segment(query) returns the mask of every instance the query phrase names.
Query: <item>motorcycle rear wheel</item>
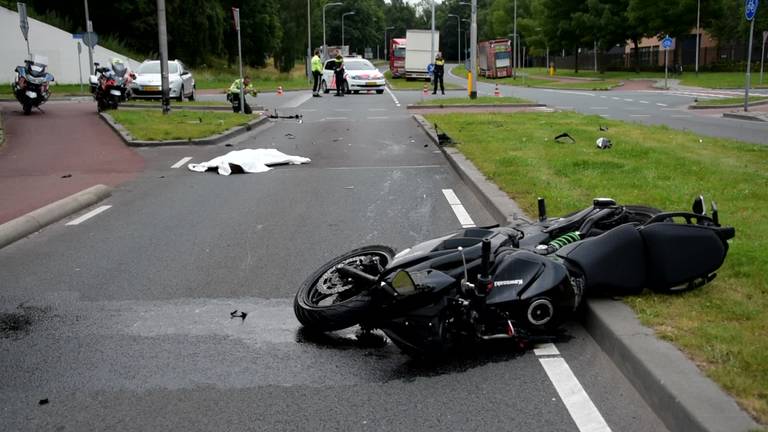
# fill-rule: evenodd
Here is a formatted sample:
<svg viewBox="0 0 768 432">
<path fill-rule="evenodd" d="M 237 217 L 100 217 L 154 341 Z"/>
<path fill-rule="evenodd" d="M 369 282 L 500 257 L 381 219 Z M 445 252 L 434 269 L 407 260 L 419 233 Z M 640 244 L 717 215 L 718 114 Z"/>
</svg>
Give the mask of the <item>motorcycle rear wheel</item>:
<svg viewBox="0 0 768 432">
<path fill-rule="evenodd" d="M 30 103 L 26 103 L 22 105 L 24 115 L 30 115 L 32 110 L 32 106 Z"/>
<path fill-rule="evenodd" d="M 323 332 L 340 330 L 360 323 L 366 318 L 372 306 L 372 299 L 367 291 L 368 285 L 343 280 L 335 270 L 336 266 L 343 263 L 370 273 L 363 262 L 376 258 L 382 268 L 386 267 L 393 258 L 395 254 L 394 250 L 388 247 L 379 245 L 372 245 L 359 248 L 337 257 L 326 263 L 308 277 L 301 285 L 295 297 L 294 306 L 295 315 L 302 325 L 309 330 Z"/>
</svg>

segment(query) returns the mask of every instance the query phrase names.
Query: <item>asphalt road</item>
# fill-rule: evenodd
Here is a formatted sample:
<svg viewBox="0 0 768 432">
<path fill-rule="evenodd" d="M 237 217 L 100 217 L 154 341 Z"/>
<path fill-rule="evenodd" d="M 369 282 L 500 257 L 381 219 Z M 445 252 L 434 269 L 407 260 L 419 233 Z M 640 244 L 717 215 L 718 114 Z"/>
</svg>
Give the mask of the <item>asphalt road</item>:
<svg viewBox="0 0 768 432">
<path fill-rule="evenodd" d="M 258 103 L 279 108 L 280 114 L 303 114 L 303 122 L 281 119 L 237 139 L 231 146 L 138 149 L 146 168 L 136 179 L 122 184 L 103 205 L 111 207 L 77 225 L 69 225 L 79 214 L 0 250 L 0 420 L 4 430 L 429 430 L 664 431 L 662 424 L 584 330 L 574 322 L 567 327 L 572 338 L 543 353 L 477 352 L 437 365 L 415 364 L 387 342 L 365 347 L 348 331 L 319 340 L 303 334 L 292 312 L 292 299 L 299 283 L 313 270 L 335 255 L 365 244 L 387 244 L 399 249 L 461 227 L 442 191 L 453 189 L 477 226 L 494 222 L 403 108 L 412 91 L 393 94 L 311 98 L 306 94 L 260 95 Z M 313 159 L 310 165 L 278 167 L 269 173 L 228 176 L 187 171 L 179 161 L 201 162 L 236 148 L 272 148 Z M 230 319 L 232 310 L 247 311 L 247 320 Z"/>
<path fill-rule="evenodd" d="M 515 96 L 546 104 L 555 109 L 572 110 L 587 114 L 599 115 L 607 118 L 649 124 L 665 125 L 677 129 L 694 131 L 703 136 L 710 136 L 730 138 L 761 144 L 768 144 L 768 123 L 745 120 L 722 118 L 720 112 L 700 110 L 690 110 L 686 108 L 697 99 L 706 99 L 743 96 L 743 90 L 691 90 L 687 89 L 628 91 L 619 89 L 608 91 L 576 91 L 515 87 L 502 85 L 499 92 L 504 96 Z M 493 95 L 495 88 L 493 84 L 478 82 L 478 93 L 482 95 Z M 445 80 L 466 86 L 466 80 L 447 74 Z M 754 90 L 750 95 L 768 95 L 767 90 Z M 407 103 L 419 95 L 413 94 Z"/>
</svg>

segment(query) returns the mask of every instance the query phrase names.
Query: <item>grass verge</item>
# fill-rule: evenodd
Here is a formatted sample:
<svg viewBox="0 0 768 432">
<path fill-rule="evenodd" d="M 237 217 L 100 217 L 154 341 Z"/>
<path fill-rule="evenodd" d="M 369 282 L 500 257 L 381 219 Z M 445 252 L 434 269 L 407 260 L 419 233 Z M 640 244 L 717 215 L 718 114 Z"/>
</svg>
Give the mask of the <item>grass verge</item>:
<svg viewBox="0 0 768 432">
<path fill-rule="evenodd" d="M 254 118 L 252 115 L 246 115 L 227 112 L 197 111 L 186 111 L 176 110 L 164 116 L 160 110 L 140 110 L 125 110 L 111 111 L 110 115 L 119 123 L 128 130 L 135 139 L 152 141 L 169 140 L 182 140 L 202 138 L 214 135 L 225 131 L 233 127 L 243 125 Z"/>
<path fill-rule="evenodd" d="M 514 86 L 538 88 L 549 88 L 575 90 L 591 90 L 595 91 L 604 90 L 608 90 L 619 85 L 620 81 L 616 79 L 594 80 L 588 80 L 575 82 L 544 79 L 540 77 L 522 75 L 515 79 L 511 77 L 495 79 L 491 79 L 479 77 L 479 81 L 487 83 Z M 452 74 L 467 79 L 467 70 L 462 64 L 452 69 Z"/>
<path fill-rule="evenodd" d="M 659 295 L 648 293 L 626 299 L 643 323 L 655 329 L 658 336 L 681 347 L 705 373 L 736 398 L 742 406 L 764 424 L 768 424 L 768 315 L 768 278 L 764 275 L 768 264 L 768 225 L 764 222 L 768 209 L 768 147 L 726 139 L 706 137 L 665 127 L 626 123 L 573 113 L 518 113 L 462 114 L 429 114 L 426 119 L 438 123 L 457 143 L 458 148 L 491 180 L 518 202 L 530 214 L 535 214 L 536 196 L 546 196 L 553 216 L 581 208 L 598 196 L 610 196 L 624 203 L 642 203 L 669 210 L 687 210 L 693 197 L 700 194 L 717 201 L 721 212 L 721 221 L 738 229 L 728 257 L 715 282 L 694 291 L 678 295 Z M 601 135 L 614 140 L 614 148 L 604 151 L 596 148 L 595 141 Z M 566 131 L 577 140 L 575 144 L 559 144 L 552 137 Z M 609 131 L 599 132 L 599 125 L 607 126 Z"/>
<path fill-rule="evenodd" d="M 459 98 L 442 98 L 422 100 L 416 103 L 416 105 L 467 105 L 465 104 L 474 105 L 510 104 L 520 104 L 533 103 L 526 99 L 514 97 L 503 97 L 481 96 L 471 100 L 469 97 Z"/>
<path fill-rule="evenodd" d="M 744 97 L 734 97 L 730 98 L 714 99 L 705 100 L 701 100 L 696 103 L 695 106 L 702 107 L 713 107 L 733 105 L 743 105 L 744 101 Z M 749 96 L 749 103 L 768 101 L 768 97 L 760 96 Z"/>
<path fill-rule="evenodd" d="M 181 102 L 173 100 L 171 100 L 171 106 L 228 106 L 231 104 L 229 102 L 221 101 L 198 101 L 200 100 L 191 101 L 185 100 Z M 161 99 L 132 99 L 125 103 L 135 105 L 143 105 L 157 107 L 161 106 Z M 249 96 L 248 101 L 252 100 Z"/>
<path fill-rule="evenodd" d="M 389 87 L 394 90 L 422 90 L 425 84 L 431 93 L 433 86 L 430 81 L 420 80 L 413 80 L 409 81 L 404 78 L 392 78 L 391 71 L 386 71 L 384 75 Z M 445 90 L 450 90 L 461 89 L 461 87 L 451 83 L 445 82 Z"/>
<path fill-rule="evenodd" d="M 251 77 L 251 83 L 256 90 L 260 91 L 276 91 L 278 86 L 282 86 L 284 90 L 300 90 L 311 89 L 311 84 L 305 75 L 304 65 L 300 64 L 288 73 L 281 73 L 276 69 L 272 67 L 258 68 L 245 68 L 243 74 Z M 239 72 L 233 68 L 202 68 L 193 70 L 197 89 L 220 89 L 224 91 L 230 87 L 234 80 L 239 78 Z"/>
</svg>

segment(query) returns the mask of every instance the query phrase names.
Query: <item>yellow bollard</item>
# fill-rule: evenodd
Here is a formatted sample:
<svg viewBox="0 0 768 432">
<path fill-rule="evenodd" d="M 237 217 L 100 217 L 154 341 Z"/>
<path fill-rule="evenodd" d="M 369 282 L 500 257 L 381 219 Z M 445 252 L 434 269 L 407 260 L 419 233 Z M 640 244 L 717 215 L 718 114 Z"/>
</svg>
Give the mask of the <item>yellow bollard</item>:
<svg viewBox="0 0 768 432">
<path fill-rule="evenodd" d="M 550 65 L 549 70 L 549 76 L 554 76 L 555 74 L 555 70 L 554 65 Z"/>
<path fill-rule="evenodd" d="M 472 93 L 472 72 L 470 71 L 469 70 L 467 74 L 468 82 L 468 95 L 471 95 Z"/>
</svg>

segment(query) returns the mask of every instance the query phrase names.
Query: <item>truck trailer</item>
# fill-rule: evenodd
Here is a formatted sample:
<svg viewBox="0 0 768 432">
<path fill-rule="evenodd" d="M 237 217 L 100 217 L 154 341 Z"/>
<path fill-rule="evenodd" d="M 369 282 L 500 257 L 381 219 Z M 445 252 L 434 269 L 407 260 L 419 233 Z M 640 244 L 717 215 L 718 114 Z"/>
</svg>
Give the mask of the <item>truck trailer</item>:
<svg viewBox="0 0 768 432">
<path fill-rule="evenodd" d="M 511 41 L 508 39 L 497 39 L 495 40 L 483 41 L 478 44 L 478 62 L 480 75 L 489 78 L 499 78 L 512 76 L 511 59 L 512 59 L 511 48 Z"/>
<path fill-rule="evenodd" d="M 407 48 L 406 47 L 406 39 L 402 38 L 394 38 L 391 39 L 389 55 L 389 66 L 393 78 L 402 78 L 405 74 L 405 57 Z"/>
<path fill-rule="evenodd" d="M 428 65 L 434 62 L 434 58 L 432 58 L 432 34 L 431 30 L 407 30 L 406 35 L 405 72 L 406 79 L 431 79 L 428 69 Z M 439 31 L 434 31 L 434 49 L 436 55 L 439 50 Z"/>
</svg>

